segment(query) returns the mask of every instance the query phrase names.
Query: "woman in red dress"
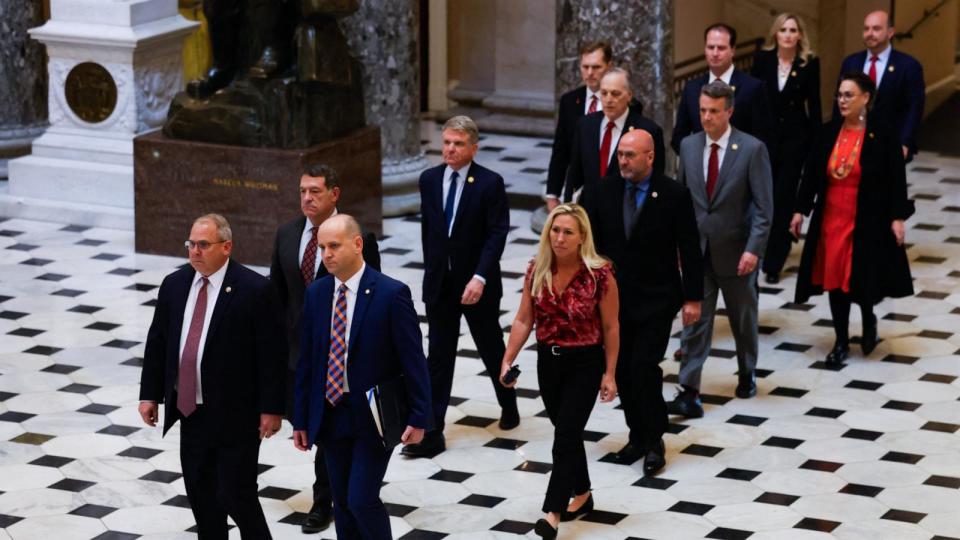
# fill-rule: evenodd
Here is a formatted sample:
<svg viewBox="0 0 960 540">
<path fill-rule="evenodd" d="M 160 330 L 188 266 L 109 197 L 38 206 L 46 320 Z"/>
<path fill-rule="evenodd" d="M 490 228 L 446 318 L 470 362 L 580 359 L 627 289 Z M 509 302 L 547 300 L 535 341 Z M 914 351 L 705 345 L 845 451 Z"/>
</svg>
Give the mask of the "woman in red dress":
<svg viewBox="0 0 960 540">
<path fill-rule="evenodd" d="M 538 351 L 537 372 L 541 396 L 555 431 L 552 450 L 553 466 L 543 507 L 546 516 L 535 524 L 535 532 L 543 538 L 556 538 L 560 521 L 569 521 L 592 510 L 593 506 L 583 436 L 585 426 L 595 403 L 598 390 L 601 402 L 610 402 L 617 393 L 615 378 L 617 357 L 619 349 L 618 291 L 611 263 L 596 253 L 588 217 L 581 206 L 565 203 L 556 207 L 549 215 L 542 232 L 537 256 L 528 267 L 519 308 L 512 326 L 502 365 L 502 382 L 535 325 Z"/>
<path fill-rule="evenodd" d="M 799 238 L 804 215 L 814 211 L 802 256 L 796 291 L 796 302 L 803 303 L 812 295 L 828 291 L 837 343 L 826 357 L 826 364 L 839 365 L 849 356 L 849 312 L 852 301 L 860 305 L 863 324 L 861 345 L 864 355 L 869 355 L 879 342 L 873 306 L 886 297 L 901 297 L 914 294 L 904 246 L 904 222 L 913 212 L 913 204 L 907 197 L 903 155 L 895 136 L 887 126 L 874 122 L 867 112 L 876 91 L 872 79 L 859 71 L 842 75 L 837 96 L 841 120 L 824 125 L 819 144 L 807 166 L 798 197 L 798 206 L 790 226 L 793 235 Z"/>
</svg>

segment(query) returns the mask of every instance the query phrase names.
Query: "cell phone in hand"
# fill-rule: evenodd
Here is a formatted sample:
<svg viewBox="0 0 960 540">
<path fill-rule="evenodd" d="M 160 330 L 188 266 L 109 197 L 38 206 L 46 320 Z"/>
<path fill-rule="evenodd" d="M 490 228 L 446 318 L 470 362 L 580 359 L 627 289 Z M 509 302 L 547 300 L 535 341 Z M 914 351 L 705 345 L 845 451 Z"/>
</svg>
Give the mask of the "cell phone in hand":
<svg viewBox="0 0 960 540">
<path fill-rule="evenodd" d="M 518 378 L 521 372 L 521 371 L 517 365 L 513 365 L 503 377 L 503 383 L 506 385 L 510 385 L 514 383 Z"/>
</svg>

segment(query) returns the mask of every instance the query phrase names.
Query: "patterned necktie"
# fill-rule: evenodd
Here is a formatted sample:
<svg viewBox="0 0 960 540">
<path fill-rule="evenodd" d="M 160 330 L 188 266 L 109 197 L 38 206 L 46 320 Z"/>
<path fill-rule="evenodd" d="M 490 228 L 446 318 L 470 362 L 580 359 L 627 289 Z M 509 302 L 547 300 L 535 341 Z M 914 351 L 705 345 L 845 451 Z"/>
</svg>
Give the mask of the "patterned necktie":
<svg viewBox="0 0 960 540">
<path fill-rule="evenodd" d="M 588 109 L 587 114 L 591 114 L 597 111 L 598 99 L 596 95 L 593 95 L 591 98 L 590 104 Z"/>
<path fill-rule="evenodd" d="M 328 402 L 334 406 L 338 404 L 343 395 L 345 371 L 345 359 L 347 348 L 346 328 L 347 316 L 346 285 L 342 283 L 338 289 L 338 295 L 333 315 L 333 331 L 331 335 L 327 371 L 325 395 Z"/>
<path fill-rule="evenodd" d="M 189 417 L 197 408 L 196 398 L 197 384 L 197 360 L 199 344 L 202 333 L 207 305 L 207 287 L 209 280 L 202 276 L 202 280 L 191 320 L 185 345 L 182 354 L 178 374 L 178 386 L 177 407 L 184 418 Z"/>
<path fill-rule="evenodd" d="M 455 170 L 450 177 L 450 183 L 447 196 L 445 203 L 444 210 L 446 229 L 449 235 L 451 231 L 451 227 L 454 217 L 454 209 L 457 186 L 458 173 Z"/>
<path fill-rule="evenodd" d="M 870 59 L 870 65 L 868 75 L 875 85 L 877 84 L 877 77 L 876 64 L 878 60 L 878 56 L 873 55 Z"/>
<path fill-rule="evenodd" d="M 713 195 L 718 178 L 719 168 L 719 162 L 718 155 L 719 145 L 716 143 L 712 143 L 708 164 L 708 174 L 706 186 L 706 191 L 708 200 L 712 200 Z"/>
<path fill-rule="evenodd" d="M 310 229 L 310 238 L 306 246 L 301 264 L 301 274 L 305 285 L 309 285 L 314 280 L 316 273 L 315 263 L 318 246 L 316 233 L 318 227 L 315 226 Z"/>
<path fill-rule="evenodd" d="M 609 156 L 612 139 L 612 132 L 616 125 L 613 121 L 608 121 L 599 152 L 600 170 L 600 179 L 605 178 L 609 162 Z"/>
</svg>

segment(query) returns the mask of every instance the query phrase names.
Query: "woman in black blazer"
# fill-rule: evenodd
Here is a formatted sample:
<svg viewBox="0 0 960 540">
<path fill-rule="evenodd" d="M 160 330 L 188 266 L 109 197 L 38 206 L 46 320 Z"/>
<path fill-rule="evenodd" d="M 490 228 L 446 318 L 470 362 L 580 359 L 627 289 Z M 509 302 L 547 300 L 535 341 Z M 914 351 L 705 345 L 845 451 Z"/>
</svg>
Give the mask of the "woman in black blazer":
<svg viewBox="0 0 960 540">
<path fill-rule="evenodd" d="M 879 341 L 873 306 L 886 297 L 898 298 L 913 294 L 912 280 L 904 244 L 905 230 L 904 221 L 914 213 L 914 205 L 908 198 L 902 149 L 897 134 L 877 117 L 866 113 L 876 93 L 872 80 L 860 70 L 842 75 L 837 96 L 841 118 L 824 125 L 813 150 L 799 190 L 796 211 L 789 226 L 793 235 L 799 238 L 804 215 L 813 212 L 802 254 L 795 296 L 796 303 L 806 302 L 810 296 L 828 292 L 837 343 L 826 357 L 827 365 L 840 366 L 849 354 L 848 323 L 851 303 L 859 303 L 863 323 L 861 346 L 864 355 L 870 355 Z"/>
<path fill-rule="evenodd" d="M 774 130 L 768 144 L 774 181 L 774 215 L 767 247 L 762 266 L 767 283 L 778 283 L 780 273 L 789 254 L 792 242 L 789 226 L 795 203 L 797 188 L 809 148 L 822 121 L 820 94 L 820 66 L 810 47 L 803 21 L 792 13 L 783 13 L 776 18 L 771 28 L 766 47 L 756 54 L 751 72 L 754 77 L 764 82 L 774 117 Z"/>
</svg>

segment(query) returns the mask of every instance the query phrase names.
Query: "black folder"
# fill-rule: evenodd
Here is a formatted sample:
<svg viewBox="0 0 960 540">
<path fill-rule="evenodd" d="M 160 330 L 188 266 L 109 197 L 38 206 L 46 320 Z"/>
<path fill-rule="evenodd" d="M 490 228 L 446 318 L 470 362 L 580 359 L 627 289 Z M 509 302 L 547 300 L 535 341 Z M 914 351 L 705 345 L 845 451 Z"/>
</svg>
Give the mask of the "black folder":
<svg viewBox="0 0 960 540">
<path fill-rule="evenodd" d="M 385 447 L 392 448 L 401 442 L 401 438 L 407 426 L 410 411 L 408 397 L 404 377 L 400 375 L 395 378 L 374 386 L 368 393 L 368 401 L 376 427 L 383 440 Z"/>
</svg>

